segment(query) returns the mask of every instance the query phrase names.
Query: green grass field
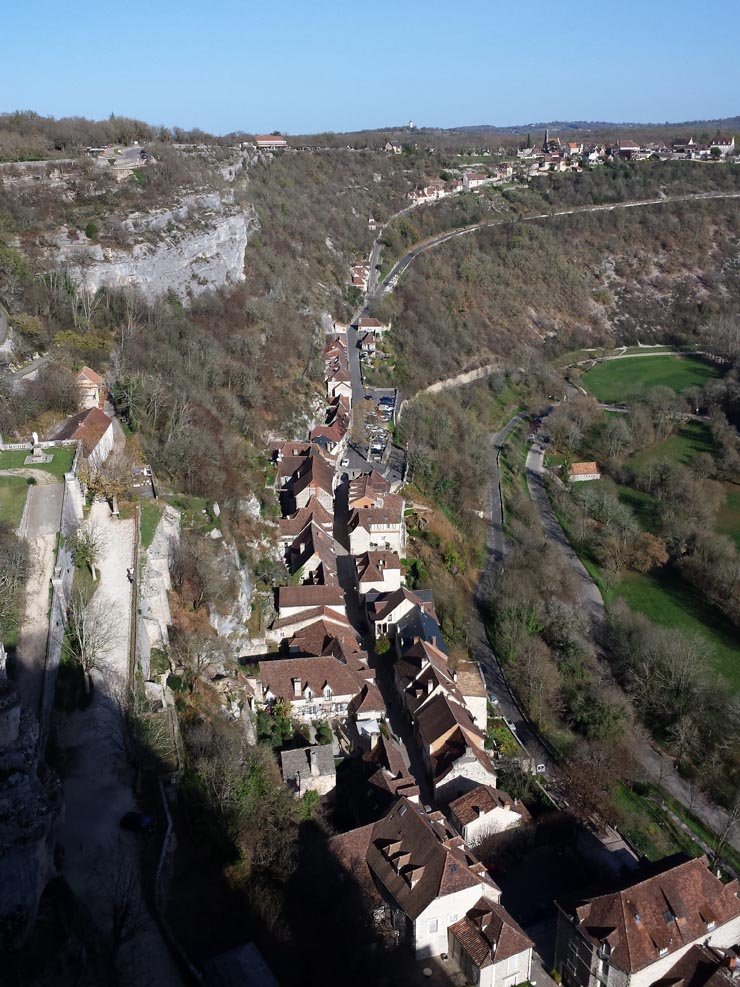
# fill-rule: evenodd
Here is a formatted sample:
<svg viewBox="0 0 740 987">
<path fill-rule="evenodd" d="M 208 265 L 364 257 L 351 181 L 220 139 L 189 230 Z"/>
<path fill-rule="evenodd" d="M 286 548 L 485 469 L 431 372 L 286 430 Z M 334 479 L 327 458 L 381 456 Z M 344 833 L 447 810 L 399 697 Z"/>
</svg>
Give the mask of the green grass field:
<svg viewBox="0 0 740 987">
<path fill-rule="evenodd" d="M 643 574 L 631 571 L 625 573 L 622 579 L 605 593 L 605 603 L 610 603 L 620 597 L 624 598 L 630 608 L 645 615 L 654 623 L 696 635 L 706 643 L 709 658 L 713 666 L 733 690 L 740 689 L 740 641 L 734 627 L 718 611 L 699 600 L 691 587 L 666 568 Z"/>
<path fill-rule="evenodd" d="M 42 470 L 60 478 L 71 469 L 76 450 L 74 446 L 54 448 L 52 462 L 47 464 L 40 464 L 36 466 L 25 466 L 24 460 L 30 453 L 24 450 L 0 452 L 0 472 L 5 470 L 30 468 Z"/>
<path fill-rule="evenodd" d="M 712 453 L 713 449 L 711 444 L 707 425 L 701 421 L 692 421 L 685 424 L 676 434 L 648 449 L 636 454 L 626 461 L 624 465 L 639 471 L 654 463 L 668 461 L 687 465 L 700 453 Z"/>
<path fill-rule="evenodd" d="M 609 361 L 598 365 L 581 377 L 581 384 L 601 402 L 622 404 L 642 398 L 650 389 L 660 385 L 667 386 L 680 393 L 691 388 L 701 388 L 711 379 L 720 375 L 714 366 L 698 357 L 656 356 Z"/>
<path fill-rule="evenodd" d="M 6 476 L 0 476 L 0 522 L 7 523 L 15 530 L 20 522 L 29 488 L 28 481 L 24 477 Z"/>
<path fill-rule="evenodd" d="M 141 535 L 142 547 L 147 550 L 152 542 L 156 528 L 160 520 L 162 508 L 160 504 L 155 501 L 147 500 L 140 502 L 141 518 Z"/>
<path fill-rule="evenodd" d="M 720 532 L 730 537 L 740 552 L 740 486 L 734 484 L 726 483 L 725 488 L 727 492 L 725 500 L 718 515 L 716 528 Z"/>
</svg>

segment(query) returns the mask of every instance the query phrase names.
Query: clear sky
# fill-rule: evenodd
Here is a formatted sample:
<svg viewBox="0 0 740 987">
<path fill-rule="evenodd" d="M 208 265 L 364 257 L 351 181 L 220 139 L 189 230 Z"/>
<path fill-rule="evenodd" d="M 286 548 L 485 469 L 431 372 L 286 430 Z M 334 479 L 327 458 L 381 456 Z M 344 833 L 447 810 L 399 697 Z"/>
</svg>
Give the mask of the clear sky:
<svg viewBox="0 0 740 987">
<path fill-rule="evenodd" d="M 212 132 L 283 130 L 290 133 L 354 130 L 414 122 L 421 126 L 506 125 L 559 119 L 659 122 L 730 116 L 740 113 L 740 3 L 736 0 L 594 0 L 582 4 L 557 0 L 482 0 L 470 3 L 424 0 L 142 0 L 113 3 L 96 0 L 4 0 L 0 25 L 0 111 L 30 108 L 45 115 L 102 118 L 113 112 L 159 124 L 199 127 Z"/>
</svg>

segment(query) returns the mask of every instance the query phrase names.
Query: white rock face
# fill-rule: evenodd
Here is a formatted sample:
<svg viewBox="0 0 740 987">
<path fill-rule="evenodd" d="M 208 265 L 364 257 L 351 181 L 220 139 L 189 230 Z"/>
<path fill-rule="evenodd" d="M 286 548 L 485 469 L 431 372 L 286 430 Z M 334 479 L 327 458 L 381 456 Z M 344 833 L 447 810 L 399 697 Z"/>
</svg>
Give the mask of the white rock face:
<svg viewBox="0 0 740 987">
<path fill-rule="evenodd" d="M 238 590 L 236 598 L 229 607 L 226 613 L 221 613 L 213 609 L 209 609 L 209 622 L 219 636 L 229 641 L 237 652 L 243 653 L 250 640 L 246 625 L 251 615 L 254 587 L 252 574 L 242 566 L 236 548 L 231 544 L 224 544 L 225 563 L 235 568 L 238 582 Z"/>
<path fill-rule="evenodd" d="M 54 238 L 50 259 L 56 268 L 65 268 L 71 277 L 91 292 L 105 286 L 113 287 L 136 286 L 149 302 L 172 290 L 183 300 L 216 288 L 245 281 L 244 254 L 249 238 L 259 226 L 255 213 L 237 207 L 217 193 L 185 197 L 176 207 L 147 214 L 133 214 L 122 225 L 135 242 L 129 250 L 88 243 L 70 242 L 63 236 Z"/>
</svg>

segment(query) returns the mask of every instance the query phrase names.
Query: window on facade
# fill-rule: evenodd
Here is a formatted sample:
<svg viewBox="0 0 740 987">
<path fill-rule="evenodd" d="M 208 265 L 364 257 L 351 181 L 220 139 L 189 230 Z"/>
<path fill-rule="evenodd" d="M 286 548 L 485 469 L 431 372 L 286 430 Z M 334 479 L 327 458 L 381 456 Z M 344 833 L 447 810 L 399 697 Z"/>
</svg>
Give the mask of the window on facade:
<svg viewBox="0 0 740 987">
<path fill-rule="evenodd" d="M 450 913 L 448 916 L 448 925 L 451 925 L 458 921 L 458 913 Z"/>
<path fill-rule="evenodd" d="M 427 931 L 429 935 L 438 933 L 438 918 L 433 918 L 428 920 L 427 925 Z"/>
</svg>

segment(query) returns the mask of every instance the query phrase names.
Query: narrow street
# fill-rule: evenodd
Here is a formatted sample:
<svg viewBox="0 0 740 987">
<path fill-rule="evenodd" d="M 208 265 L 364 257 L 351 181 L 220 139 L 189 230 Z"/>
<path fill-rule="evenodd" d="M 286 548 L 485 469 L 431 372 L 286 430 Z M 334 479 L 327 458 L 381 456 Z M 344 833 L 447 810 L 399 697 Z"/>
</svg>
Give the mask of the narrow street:
<svg viewBox="0 0 740 987">
<path fill-rule="evenodd" d="M 352 556 L 346 555 L 337 558 L 339 582 L 344 590 L 347 618 L 360 636 L 363 648 L 367 651 L 370 667 L 376 672 L 376 683 L 384 701 L 388 722 L 394 739 L 399 743 L 405 763 L 419 785 L 424 803 L 433 806 L 433 792 L 422 756 L 414 738 L 412 728 L 397 697 L 393 681 L 392 662 L 386 658 L 375 653 L 373 636 L 368 627 L 359 601 L 356 564 Z M 334 537 L 343 546 L 350 547 L 347 531 L 349 482 L 345 479 L 335 490 Z"/>
</svg>

